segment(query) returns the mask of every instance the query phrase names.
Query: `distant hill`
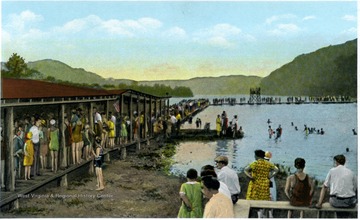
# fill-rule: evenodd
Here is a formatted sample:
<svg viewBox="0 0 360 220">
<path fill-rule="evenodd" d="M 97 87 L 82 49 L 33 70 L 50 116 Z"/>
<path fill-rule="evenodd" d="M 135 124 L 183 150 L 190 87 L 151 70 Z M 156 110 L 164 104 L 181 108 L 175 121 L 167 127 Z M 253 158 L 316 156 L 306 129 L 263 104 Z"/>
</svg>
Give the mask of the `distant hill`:
<svg viewBox="0 0 360 220">
<path fill-rule="evenodd" d="M 116 79 L 110 78 L 106 79 L 96 74 L 80 68 L 73 68 L 59 61 L 48 59 L 28 63 L 28 67 L 37 71 L 36 78 L 50 78 L 74 83 L 91 85 L 95 83 L 102 86 L 110 85 L 117 86 L 120 84 L 131 85 L 152 86 L 156 84 L 168 86 L 172 88 L 179 87 L 189 87 L 194 95 L 220 95 L 249 94 L 250 87 L 260 86 L 262 95 L 306 96 L 347 95 L 353 97 L 357 97 L 357 39 L 339 45 L 329 46 L 318 50 L 308 54 L 303 54 L 297 57 L 291 62 L 286 64 L 272 72 L 266 77 L 236 75 L 215 77 L 198 77 L 187 80 L 136 81 L 125 79 Z M 2 69 L 5 69 L 2 63 Z"/>
<path fill-rule="evenodd" d="M 303 95 L 316 96 L 339 95 L 346 95 L 356 97 L 357 93 L 357 39 L 339 45 L 329 46 L 308 54 L 304 54 L 297 57 L 291 62 L 274 71 L 268 76 L 263 79 L 260 84 L 262 93 L 270 95 L 291 95 L 296 96 Z"/>
<path fill-rule="evenodd" d="M 86 71 L 81 68 L 73 68 L 62 62 L 49 59 L 45 59 L 47 60 L 43 60 L 32 62 L 27 63 L 29 69 L 30 68 L 36 70 L 43 74 L 46 77 L 53 77 L 58 80 L 73 82 L 78 83 L 86 83 L 90 84 L 95 83 L 99 83 L 99 84 L 105 80 L 104 78 L 94 73 Z"/>
<path fill-rule="evenodd" d="M 210 77 L 200 77 L 194 78 L 187 80 L 175 80 L 153 81 L 139 81 L 139 84 L 144 85 L 164 84 L 172 87 L 179 86 L 183 86 L 191 88 L 193 93 L 199 95 L 218 95 L 241 94 L 249 94 L 250 87 L 260 86 L 259 85 L 262 78 L 255 76 L 249 76 L 234 75 L 230 76 Z"/>
</svg>

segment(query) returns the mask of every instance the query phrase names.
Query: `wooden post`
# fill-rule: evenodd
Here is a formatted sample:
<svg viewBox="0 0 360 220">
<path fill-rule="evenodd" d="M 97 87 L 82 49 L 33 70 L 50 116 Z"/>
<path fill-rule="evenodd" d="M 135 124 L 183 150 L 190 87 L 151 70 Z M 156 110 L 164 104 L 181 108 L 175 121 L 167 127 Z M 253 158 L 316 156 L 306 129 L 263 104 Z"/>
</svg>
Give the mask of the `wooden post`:
<svg viewBox="0 0 360 220">
<path fill-rule="evenodd" d="M 7 107 L 9 108 L 5 108 L 5 120 L 4 137 L 4 143 L 6 143 L 6 152 L 4 152 L 6 157 L 5 160 L 4 179 L 5 189 L 8 191 L 15 191 L 15 177 L 14 156 L 14 146 L 13 142 L 14 132 L 14 108 L 12 107 Z"/>
<path fill-rule="evenodd" d="M 66 148 L 65 132 L 66 128 L 65 123 L 65 106 L 63 103 L 61 106 L 61 110 L 60 114 L 61 120 L 60 119 L 61 124 L 59 124 L 59 128 L 61 129 L 61 148 L 60 155 L 58 155 L 58 158 L 61 158 L 61 162 L 59 167 L 64 168 L 66 168 L 68 165 L 68 159 L 70 158 L 67 158 L 67 150 L 70 150 Z M 70 121 L 70 118 L 67 119 Z"/>
<path fill-rule="evenodd" d="M 153 114 L 152 116 L 152 97 L 150 97 L 149 102 L 149 109 L 150 117 L 149 130 L 149 134 L 152 138 L 153 134 L 153 130 L 152 119 Z"/>
<path fill-rule="evenodd" d="M 130 122 L 130 132 L 129 136 L 130 138 L 130 142 L 132 142 L 133 138 L 133 126 L 131 125 L 133 125 L 132 121 L 133 123 L 133 118 L 132 103 L 132 94 L 130 94 L 129 98 L 130 102 L 129 100 L 130 116 L 129 114 Z"/>
<path fill-rule="evenodd" d="M 60 184 L 61 187 L 65 187 L 66 188 L 68 186 L 67 175 L 66 173 L 65 175 L 61 177 Z"/>
</svg>

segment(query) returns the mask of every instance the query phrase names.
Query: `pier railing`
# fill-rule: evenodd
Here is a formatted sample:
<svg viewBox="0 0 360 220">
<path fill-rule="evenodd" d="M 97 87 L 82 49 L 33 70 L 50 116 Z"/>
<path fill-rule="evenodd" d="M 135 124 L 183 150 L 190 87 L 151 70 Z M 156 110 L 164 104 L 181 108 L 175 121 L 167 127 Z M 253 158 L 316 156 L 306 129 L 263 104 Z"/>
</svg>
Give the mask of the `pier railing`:
<svg viewBox="0 0 360 220">
<path fill-rule="evenodd" d="M 328 203 L 324 203 L 320 209 L 305 207 L 292 206 L 288 201 L 270 201 L 252 200 L 248 200 L 240 199 L 234 206 L 235 218 L 249 218 L 252 210 L 255 209 L 265 209 L 282 210 L 286 211 L 291 210 L 303 211 L 308 212 L 315 212 L 317 218 L 338 218 L 337 213 L 342 212 L 351 213 L 357 218 L 358 207 L 352 208 L 337 208 L 333 207 Z M 276 218 L 277 216 L 273 216 Z"/>
</svg>

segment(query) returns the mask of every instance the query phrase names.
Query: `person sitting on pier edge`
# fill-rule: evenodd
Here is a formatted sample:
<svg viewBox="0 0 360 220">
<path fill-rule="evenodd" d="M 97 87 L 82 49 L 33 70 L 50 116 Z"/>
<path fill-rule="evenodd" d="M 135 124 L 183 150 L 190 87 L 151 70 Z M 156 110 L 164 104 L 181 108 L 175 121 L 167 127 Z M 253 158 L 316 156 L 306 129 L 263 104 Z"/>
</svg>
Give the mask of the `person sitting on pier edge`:
<svg viewBox="0 0 360 220">
<path fill-rule="evenodd" d="M 239 195 L 241 191 L 238 174 L 228 166 L 228 158 L 225 156 L 219 156 L 215 159 L 216 167 L 216 168 L 220 170 L 217 172 L 218 180 L 224 182 L 227 186 L 231 194 L 231 198 L 234 205 L 238 200 Z"/>
<path fill-rule="evenodd" d="M 333 207 L 344 208 L 351 208 L 356 207 L 357 201 L 357 178 L 351 170 L 344 166 L 346 159 L 344 155 L 336 155 L 334 158 L 334 163 L 335 167 L 331 168 L 327 175 L 322 187 L 320 195 L 319 200 L 315 207 L 320 209 L 324 200 L 327 189 L 330 188 L 330 197 L 329 202 Z"/>
<path fill-rule="evenodd" d="M 295 174 L 291 175 L 287 178 L 285 186 L 285 190 L 284 190 L 286 195 L 289 199 L 291 205 L 296 206 L 303 206 L 307 207 L 311 205 L 312 198 L 314 191 L 314 185 L 312 180 L 304 171 L 306 161 L 302 158 L 295 158 L 294 165 L 297 170 Z M 288 218 L 292 218 L 292 210 L 288 210 Z M 300 218 L 304 218 L 304 212 L 303 209 L 300 213 Z"/>
<path fill-rule="evenodd" d="M 234 210 L 233 206 L 231 202 L 224 194 L 220 193 L 219 192 L 220 183 L 219 182 L 216 178 L 209 176 L 204 176 L 206 177 L 202 177 L 202 194 L 203 192 L 205 198 L 209 199 L 205 206 L 203 218 L 234 218 Z"/>
</svg>

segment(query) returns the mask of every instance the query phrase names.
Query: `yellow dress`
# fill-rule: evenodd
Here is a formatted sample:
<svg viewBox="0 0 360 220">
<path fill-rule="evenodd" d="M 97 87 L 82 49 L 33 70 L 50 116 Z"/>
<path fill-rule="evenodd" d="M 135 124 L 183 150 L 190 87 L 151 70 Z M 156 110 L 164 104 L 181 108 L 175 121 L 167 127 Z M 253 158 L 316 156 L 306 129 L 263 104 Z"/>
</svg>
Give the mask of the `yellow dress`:
<svg viewBox="0 0 360 220">
<path fill-rule="evenodd" d="M 107 123 L 109 129 L 108 136 L 110 138 L 114 138 L 115 136 L 115 126 L 113 122 L 114 121 L 109 120 Z"/>
<path fill-rule="evenodd" d="M 25 144 L 24 149 L 27 154 L 27 156 L 25 153 L 23 164 L 25 166 L 31 166 L 33 165 L 34 157 L 34 146 L 31 140 L 27 140 Z"/>
<path fill-rule="evenodd" d="M 218 133 L 219 134 L 220 133 L 222 129 L 221 124 L 221 118 L 218 117 L 216 120 L 216 130 Z"/>
<path fill-rule="evenodd" d="M 272 169 L 275 169 L 275 165 L 272 163 L 263 159 L 258 159 L 250 164 L 251 171 L 253 179 L 249 182 L 248 191 L 247 189 L 246 199 L 249 200 L 270 200 L 270 180 L 268 179 L 269 173 Z"/>
</svg>

